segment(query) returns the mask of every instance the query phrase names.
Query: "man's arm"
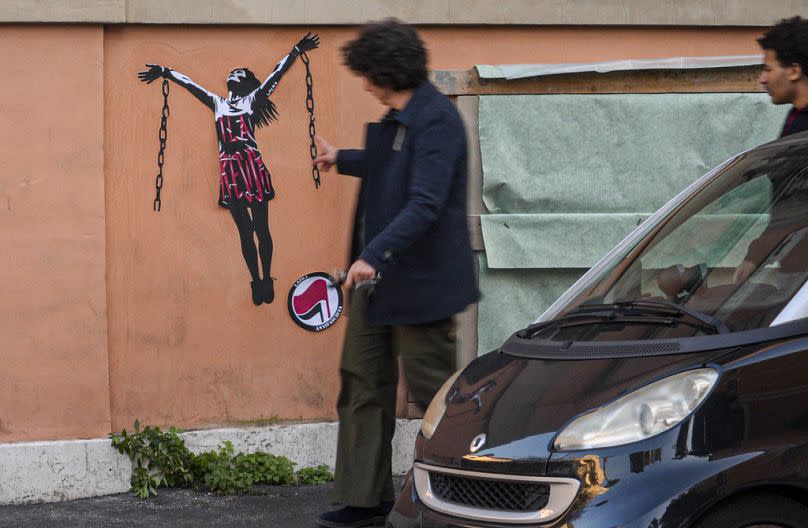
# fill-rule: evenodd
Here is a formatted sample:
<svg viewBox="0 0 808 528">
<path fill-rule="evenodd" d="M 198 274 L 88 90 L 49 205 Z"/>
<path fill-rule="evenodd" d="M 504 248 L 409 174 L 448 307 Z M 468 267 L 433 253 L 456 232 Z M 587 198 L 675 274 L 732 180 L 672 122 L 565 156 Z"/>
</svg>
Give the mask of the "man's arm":
<svg viewBox="0 0 808 528">
<path fill-rule="evenodd" d="M 335 165 L 336 164 L 338 173 L 345 175 L 360 177 L 364 177 L 365 173 L 365 151 L 358 149 L 340 149 L 337 152 Z"/>
<path fill-rule="evenodd" d="M 463 153 L 463 129 L 453 122 L 445 112 L 431 118 L 421 133 L 416 137 L 414 147 L 415 152 L 412 167 L 412 177 L 409 185 L 407 203 L 388 226 L 368 243 L 360 257 L 379 272 L 385 264 L 420 239 L 442 214 L 451 188 L 455 162 Z"/>
<path fill-rule="evenodd" d="M 320 171 L 328 172 L 335 164 L 340 174 L 363 177 L 365 170 L 365 154 L 364 150 L 350 149 L 337 149 L 321 136 L 317 135 L 315 139 L 318 155 L 313 161 L 313 165 L 318 167 Z"/>
</svg>

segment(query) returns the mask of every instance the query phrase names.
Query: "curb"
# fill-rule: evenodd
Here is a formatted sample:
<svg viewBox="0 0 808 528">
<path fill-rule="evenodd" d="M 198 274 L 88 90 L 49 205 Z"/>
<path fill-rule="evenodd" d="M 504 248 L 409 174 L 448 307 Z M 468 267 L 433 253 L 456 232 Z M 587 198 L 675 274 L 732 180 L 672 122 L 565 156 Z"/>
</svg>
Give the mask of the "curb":
<svg viewBox="0 0 808 528">
<path fill-rule="evenodd" d="M 112 448 L 108 438 L 94 439 L 0 444 L 0 505 L 64 501 L 127 492 L 130 487 L 131 464 L 127 458 Z M 232 442 L 236 452 L 249 452 L 260 450 L 287 457 L 301 467 L 326 464 L 333 470 L 335 461 L 338 423 L 333 422 L 314 423 L 247 428 L 232 428 L 189 431 L 181 434 L 189 450 L 197 452 L 215 449 L 224 439 Z M 393 442 L 393 474 L 404 474 L 411 466 L 414 441 L 422 421 L 398 419 Z"/>
</svg>

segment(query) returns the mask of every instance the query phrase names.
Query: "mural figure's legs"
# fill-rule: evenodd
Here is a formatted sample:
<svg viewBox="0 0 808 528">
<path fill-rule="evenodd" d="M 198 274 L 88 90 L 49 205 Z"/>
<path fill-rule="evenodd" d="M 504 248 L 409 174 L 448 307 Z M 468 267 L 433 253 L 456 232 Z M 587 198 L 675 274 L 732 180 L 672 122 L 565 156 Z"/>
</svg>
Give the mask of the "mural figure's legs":
<svg viewBox="0 0 808 528">
<path fill-rule="evenodd" d="M 252 299 L 254 304 L 258 305 L 262 304 L 261 281 L 258 264 L 258 256 L 255 245 L 253 221 L 250 216 L 247 206 L 236 200 L 230 205 L 229 210 L 233 218 L 239 233 L 243 258 L 246 263 L 252 279 L 251 285 L 252 291 Z"/>
<path fill-rule="evenodd" d="M 251 286 L 253 303 L 257 305 L 274 302 L 274 286 L 271 274 L 271 264 L 274 246 L 269 229 L 268 216 L 268 205 L 267 201 L 254 203 L 249 206 L 239 201 L 234 201 L 228 208 L 238 229 L 243 257 L 246 263 L 252 279 Z M 259 253 L 263 275 L 263 280 L 260 275 L 258 261 Z M 257 252 L 254 236 L 258 237 L 258 247 Z"/>
<path fill-rule="evenodd" d="M 274 246 L 269 227 L 269 215 L 268 211 L 269 207 L 268 201 L 253 203 L 251 206 L 253 227 L 258 239 L 258 249 L 260 256 L 262 266 L 263 278 L 262 282 L 263 302 L 268 304 L 274 301 L 274 288 L 273 279 L 271 276 L 271 266 Z"/>
</svg>

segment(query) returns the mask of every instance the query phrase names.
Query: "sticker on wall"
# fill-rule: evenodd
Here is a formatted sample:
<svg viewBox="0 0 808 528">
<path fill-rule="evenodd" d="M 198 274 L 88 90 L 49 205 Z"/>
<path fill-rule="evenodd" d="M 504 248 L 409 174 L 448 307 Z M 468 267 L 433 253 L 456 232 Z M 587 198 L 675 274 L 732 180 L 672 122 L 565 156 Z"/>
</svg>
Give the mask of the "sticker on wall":
<svg viewBox="0 0 808 528">
<path fill-rule="evenodd" d="M 306 330 L 318 332 L 326 329 L 335 323 L 343 311 L 343 299 L 340 287 L 330 275 L 322 272 L 314 272 L 301 277 L 295 282 L 288 295 L 288 306 L 289 312 L 294 322 Z"/>
<path fill-rule="evenodd" d="M 315 142 L 313 86 L 307 53 L 319 46 L 319 36 L 306 33 L 278 63 L 270 75 L 262 83 L 248 67 L 238 68 L 230 72 L 226 79 L 228 97 L 222 97 L 197 84 L 185 74 L 162 65 L 147 64 L 148 70 L 138 72 L 138 78 L 146 84 L 162 77 L 163 106 L 159 136 L 158 169 L 154 210 L 160 211 L 165 148 L 167 143 L 167 131 L 169 80 L 182 87 L 213 112 L 219 152 L 219 205 L 228 209 L 238 231 L 241 244 L 241 252 L 252 280 L 250 284 L 252 301 L 256 305 L 273 302 L 275 294 L 271 266 L 274 248 L 269 226 L 269 203 L 276 194 L 267 164 L 259 151 L 254 130 L 278 119 L 278 109 L 270 97 L 296 58 L 300 56 L 306 67 L 306 106 L 309 112 L 310 155 L 313 160 L 317 154 Z M 312 176 L 316 189 L 320 184 L 319 170 L 312 166 Z"/>
</svg>

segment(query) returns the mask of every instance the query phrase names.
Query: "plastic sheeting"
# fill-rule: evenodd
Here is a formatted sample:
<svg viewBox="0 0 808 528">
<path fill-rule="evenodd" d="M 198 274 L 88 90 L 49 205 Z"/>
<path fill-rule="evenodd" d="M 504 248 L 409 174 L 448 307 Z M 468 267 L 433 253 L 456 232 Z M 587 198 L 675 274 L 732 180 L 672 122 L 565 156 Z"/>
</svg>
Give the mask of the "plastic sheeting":
<svg viewBox="0 0 808 528">
<path fill-rule="evenodd" d="M 589 268 L 635 227 L 650 215 L 629 213 L 597 214 L 509 214 L 487 215 L 482 218 L 482 232 L 486 247 L 488 267 L 499 269 L 541 268 Z"/>
<path fill-rule="evenodd" d="M 519 327 L 530 323 L 588 268 L 632 230 L 636 225 L 695 179 L 734 154 L 777 137 L 788 108 L 772 105 L 767 94 L 627 94 L 619 95 L 559 95 L 481 96 L 479 109 L 480 137 L 483 171 L 483 198 L 490 214 L 480 217 L 487 254 L 480 258 L 480 287 L 484 297 L 480 304 L 478 333 L 480 353 L 494 348 Z"/>
<path fill-rule="evenodd" d="M 540 306 L 548 306 L 553 302 L 584 273 L 585 269 L 493 269 L 488 267 L 485 253 L 479 253 L 478 258 L 480 271 L 479 286 L 484 298 L 480 301 L 478 316 L 478 352 L 482 354 L 494 350 L 501 345 L 511 333 L 534 322 L 541 310 L 537 312 L 533 307 Z"/>
<path fill-rule="evenodd" d="M 606 73 L 616 71 L 658 69 L 694 69 L 732 67 L 758 65 L 762 63 L 761 55 L 724 56 L 692 57 L 679 57 L 652 59 L 630 59 L 589 63 L 543 64 L 522 64 L 480 65 L 476 66 L 479 77 L 485 79 L 505 79 L 510 80 L 522 78 L 550 75 L 589 72 Z"/>
</svg>

